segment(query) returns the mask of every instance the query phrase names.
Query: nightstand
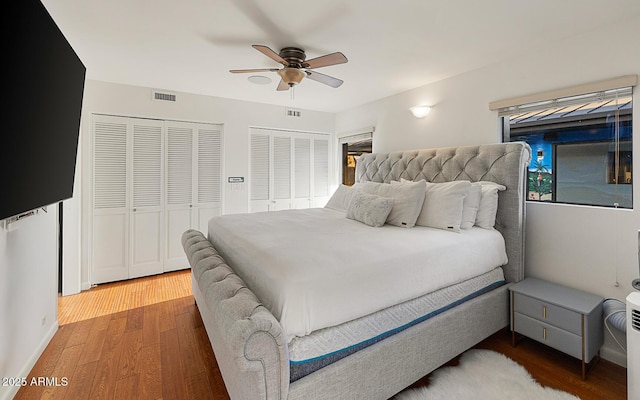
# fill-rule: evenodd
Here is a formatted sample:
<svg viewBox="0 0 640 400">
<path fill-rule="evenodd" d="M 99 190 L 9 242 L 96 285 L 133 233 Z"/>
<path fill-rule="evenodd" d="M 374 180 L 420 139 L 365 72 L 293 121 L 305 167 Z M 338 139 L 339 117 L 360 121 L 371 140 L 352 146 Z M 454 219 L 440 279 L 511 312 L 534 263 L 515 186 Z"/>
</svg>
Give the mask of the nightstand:
<svg viewBox="0 0 640 400">
<path fill-rule="evenodd" d="M 604 338 L 603 331 L 602 310 L 603 298 L 589 293 L 534 278 L 528 278 L 510 287 L 511 297 L 511 314 L 512 344 L 516 347 L 516 333 L 521 334 L 572 356 L 582 361 L 582 378 L 586 379 L 589 371 L 588 364 L 595 358 L 593 365 L 599 358 L 598 354 Z"/>
</svg>

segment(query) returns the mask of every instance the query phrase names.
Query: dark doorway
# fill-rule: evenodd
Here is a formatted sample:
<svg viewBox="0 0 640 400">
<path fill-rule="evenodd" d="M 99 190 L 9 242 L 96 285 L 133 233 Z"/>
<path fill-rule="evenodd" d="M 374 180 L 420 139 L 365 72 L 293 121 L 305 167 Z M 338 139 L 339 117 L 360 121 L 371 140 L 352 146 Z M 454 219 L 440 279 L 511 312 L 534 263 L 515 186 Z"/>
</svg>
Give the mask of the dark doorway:
<svg viewBox="0 0 640 400">
<path fill-rule="evenodd" d="M 346 143 L 342 144 L 342 183 L 349 186 L 353 185 L 355 182 L 355 171 L 357 158 L 364 154 L 372 152 L 372 140 L 371 138 L 351 143 Z"/>
</svg>

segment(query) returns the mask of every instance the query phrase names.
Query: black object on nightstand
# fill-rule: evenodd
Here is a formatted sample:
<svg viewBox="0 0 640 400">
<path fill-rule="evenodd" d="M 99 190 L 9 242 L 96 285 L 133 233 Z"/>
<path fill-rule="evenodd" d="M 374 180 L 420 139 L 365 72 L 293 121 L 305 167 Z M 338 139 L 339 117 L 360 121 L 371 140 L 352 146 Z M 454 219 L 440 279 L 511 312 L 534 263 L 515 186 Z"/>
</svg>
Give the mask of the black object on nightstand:
<svg viewBox="0 0 640 400">
<path fill-rule="evenodd" d="M 512 345 L 516 346 L 516 333 L 521 334 L 572 356 L 582 361 L 582 378 L 586 379 L 588 374 L 599 358 L 599 350 L 604 341 L 602 314 L 603 298 L 583 291 L 541 280 L 532 278 L 528 278 L 510 287 Z M 587 365 L 593 360 L 592 366 Z"/>
</svg>

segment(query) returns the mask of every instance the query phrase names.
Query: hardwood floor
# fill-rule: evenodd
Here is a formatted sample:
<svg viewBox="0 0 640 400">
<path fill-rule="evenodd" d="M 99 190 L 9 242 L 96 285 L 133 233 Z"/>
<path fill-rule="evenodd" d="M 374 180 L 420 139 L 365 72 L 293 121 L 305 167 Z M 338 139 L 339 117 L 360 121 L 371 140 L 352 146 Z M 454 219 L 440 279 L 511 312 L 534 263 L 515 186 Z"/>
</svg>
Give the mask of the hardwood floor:
<svg viewBox="0 0 640 400">
<path fill-rule="evenodd" d="M 47 385 L 28 385 L 21 388 L 14 399 L 151 399 L 155 400 L 188 399 L 229 399 L 197 308 L 191 295 L 189 270 L 175 273 L 100 286 L 77 295 L 60 298 L 61 326 L 27 378 L 27 382 L 41 382 L 48 377 Z M 477 346 L 503 353 L 524 366 L 539 383 L 578 395 L 583 400 L 626 399 L 626 369 L 601 359 L 585 382 L 581 378 L 579 361 L 528 339 L 523 339 L 516 348 L 512 347 L 510 333 L 505 330 L 497 333 Z M 429 385 L 427 376 L 413 386 Z"/>
<path fill-rule="evenodd" d="M 111 283 L 97 286 L 77 294 L 58 298 L 58 325 L 64 325 L 69 323 L 132 309 L 192 295 L 190 270 L 185 270 L 142 278 Z"/>
<path fill-rule="evenodd" d="M 586 381 L 582 379 L 581 361 L 530 339 L 524 337 L 515 348 L 511 344 L 511 332 L 506 329 L 497 333 L 478 344 L 475 348 L 489 349 L 503 354 L 525 367 L 532 377 L 541 385 L 561 390 L 576 395 L 582 400 L 623 400 L 627 399 L 626 369 L 608 361 L 602 360 L 596 362 Z M 413 385 L 416 387 L 428 385 L 428 376 Z M 451 365 L 455 365 L 458 360 L 452 360 Z"/>
</svg>

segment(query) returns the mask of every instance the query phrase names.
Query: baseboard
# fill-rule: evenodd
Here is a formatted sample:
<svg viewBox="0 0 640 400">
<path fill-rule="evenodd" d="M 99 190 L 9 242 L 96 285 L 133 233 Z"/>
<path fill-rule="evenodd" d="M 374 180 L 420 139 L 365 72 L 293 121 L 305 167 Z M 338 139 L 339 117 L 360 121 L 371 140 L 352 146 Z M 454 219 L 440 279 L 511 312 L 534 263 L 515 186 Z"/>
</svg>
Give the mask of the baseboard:
<svg viewBox="0 0 640 400">
<path fill-rule="evenodd" d="M 625 368 L 626 368 L 627 364 L 627 358 L 626 353 L 622 352 L 620 348 L 612 348 L 607 346 L 603 346 L 600 351 L 601 358 L 616 364 Z"/>
<path fill-rule="evenodd" d="M 81 285 L 81 290 L 83 291 L 91 289 L 91 284 L 88 282 L 82 282 Z"/>
<path fill-rule="evenodd" d="M 18 377 L 22 377 L 27 378 L 29 374 L 59 328 L 57 320 L 46 334 L 18 375 Z M 0 387 L 0 400 L 10 400 L 14 398 L 20 387 L 18 386 L 10 386 L 8 387 Z M 6 391 L 2 389 L 7 389 Z"/>
</svg>

